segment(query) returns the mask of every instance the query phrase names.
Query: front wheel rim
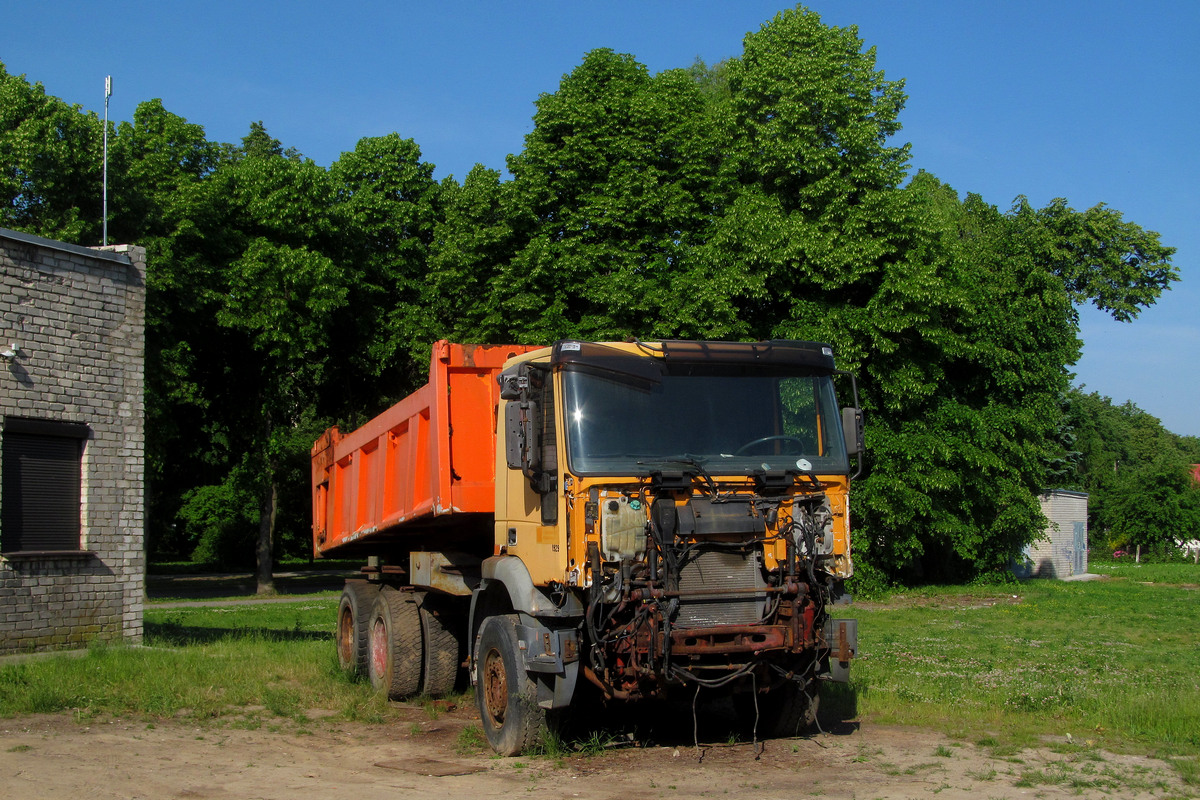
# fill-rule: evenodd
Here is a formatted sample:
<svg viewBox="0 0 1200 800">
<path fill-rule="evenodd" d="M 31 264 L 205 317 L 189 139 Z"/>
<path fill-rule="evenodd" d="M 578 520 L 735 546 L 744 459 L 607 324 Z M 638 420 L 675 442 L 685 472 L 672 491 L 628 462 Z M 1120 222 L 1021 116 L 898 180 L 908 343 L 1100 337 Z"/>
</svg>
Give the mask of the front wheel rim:
<svg viewBox="0 0 1200 800">
<path fill-rule="evenodd" d="M 492 648 L 485 656 L 483 668 L 483 693 L 487 715 L 491 724 L 495 729 L 503 726 L 506 714 L 508 701 L 508 688 L 503 656 Z"/>
</svg>

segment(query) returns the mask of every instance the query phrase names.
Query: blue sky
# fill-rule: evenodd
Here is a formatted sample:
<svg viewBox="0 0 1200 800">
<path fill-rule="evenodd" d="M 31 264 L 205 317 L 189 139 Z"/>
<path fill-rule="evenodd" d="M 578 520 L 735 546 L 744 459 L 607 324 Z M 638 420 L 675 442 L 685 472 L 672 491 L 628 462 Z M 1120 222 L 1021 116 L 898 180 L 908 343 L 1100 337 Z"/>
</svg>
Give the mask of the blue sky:
<svg viewBox="0 0 1200 800">
<path fill-rule="evenodd" d="M 110 120 L 131 120 L 137 102 L 160 97 L 169 110 L 203 126 L 210 139 L 237 142 L 258 119 L 274 137 L 326 166 L 362 137 L 397 132 L 416 141 L 438 176 L 464 176 L 476 162 L 503 170 L 506 154 L 520 151 L 539 93 L 551 92 L 587 51 L 601 46 L 632 54 L 653 72 L 739 55 L 743 36 L 789 5 L 755 0 L 556 2 L 277 2 L 72 2 L 0 0 L 0 62 L 69 102 L 103 113 L 104 75 L 113 75 Z M 1074 369 L 1078 382 L 1119 402 L 1131 400 L 1179 434 L 1200 435 L 1200 245 L 1196 216 L 1200 208 L 1200 4 L 1187 0 L 1007 2 L 815 0 L 808 5 L 829 25 L 855 25 L 890 79 L 905 78 L 909 97 L 899 138 L 912 144 L 912 169 L 927 169 L 962 193 L 972 191 L 1004 209 L 1023 193 L 1038 207 L 1063 196 L 1078 210 L 1105 202 L 1176 247 L 1182 281 L 1132 324 L 1120 324 L 1085 308 L 1081 313 L 1084 355 Z"/>
</svg>

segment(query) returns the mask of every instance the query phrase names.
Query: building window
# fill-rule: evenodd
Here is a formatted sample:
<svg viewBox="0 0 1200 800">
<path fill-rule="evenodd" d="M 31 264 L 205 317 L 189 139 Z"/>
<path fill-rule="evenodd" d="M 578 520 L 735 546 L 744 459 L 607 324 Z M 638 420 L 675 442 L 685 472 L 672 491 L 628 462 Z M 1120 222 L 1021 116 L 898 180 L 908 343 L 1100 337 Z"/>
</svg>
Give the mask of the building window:
<svg viewBox="0 0 1200 800">
<path fill-rule="evenodd" d="M 0 447 L 2 458 L 0 462 L 0 553 L 79 550 L 81 546 L 81 485 L 83 444 L 88 435 L 88 427 L 81 424 L 11 417 L 6 417 Z"/>
</svg>

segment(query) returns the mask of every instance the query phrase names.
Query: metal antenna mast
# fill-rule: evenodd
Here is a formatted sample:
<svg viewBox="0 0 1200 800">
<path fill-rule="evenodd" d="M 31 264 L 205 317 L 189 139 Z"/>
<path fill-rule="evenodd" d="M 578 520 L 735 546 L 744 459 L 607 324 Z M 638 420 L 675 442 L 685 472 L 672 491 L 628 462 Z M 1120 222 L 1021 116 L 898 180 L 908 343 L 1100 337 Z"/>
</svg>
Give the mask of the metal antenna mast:
<svg viewBox="0 0 1200 800">
<path fill-rule="evenodd" d="M 107 231 L 108 213 L 107 209 L 108 191 L 108 179 L 107 175 L 108 159 L 108 121 L 109 99 L 112 93 L 112 79 L 111 75 L 105 78 L 105 104 L 103 146 L 103 202 L 102 245 L 107 247 Z"/>
</svg>

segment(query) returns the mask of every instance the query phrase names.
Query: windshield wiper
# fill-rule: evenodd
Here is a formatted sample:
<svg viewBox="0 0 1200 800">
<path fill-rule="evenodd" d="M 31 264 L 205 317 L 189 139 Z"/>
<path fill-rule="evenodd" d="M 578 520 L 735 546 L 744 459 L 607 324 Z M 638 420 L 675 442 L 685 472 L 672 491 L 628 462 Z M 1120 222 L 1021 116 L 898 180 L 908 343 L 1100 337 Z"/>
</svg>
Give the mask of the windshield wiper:
<svg viewBox="0 0 1200 800">
<path fill-rule="evenodd" d="M 714 478 L 707 470 L 701 457 L 685 453 L 678 455 L 666 456 L 649 460 L 640 460 L 635 463 L 641 466 L 649 466 L 666 463 L 681 464 L 692 469 L 683 469 L 684 474 L 692 474 L 699 478 L 707 489 L 712 501 L 717 502 L 721 499 L 719 488 Z M 652 476 L 657 473 L 661 480 L 662 470 L 649 470 Z"/>
</svg>

